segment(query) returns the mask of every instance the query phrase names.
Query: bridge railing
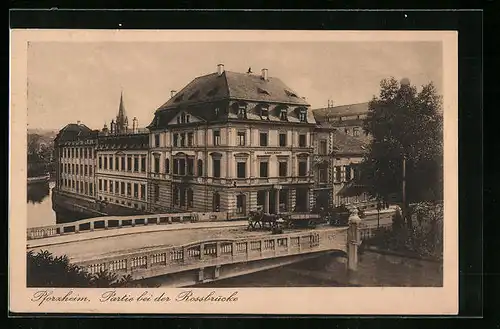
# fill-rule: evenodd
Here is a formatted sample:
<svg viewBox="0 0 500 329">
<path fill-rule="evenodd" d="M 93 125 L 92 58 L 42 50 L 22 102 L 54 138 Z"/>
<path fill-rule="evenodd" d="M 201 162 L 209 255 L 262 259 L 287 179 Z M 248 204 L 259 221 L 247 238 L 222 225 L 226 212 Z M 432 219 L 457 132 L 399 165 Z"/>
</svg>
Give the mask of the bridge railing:
<svg viewBox="0 0 500 329">
<path fill-rule="evenodd" d="M 27 239 L 30 240 L 57 236 L 66 234 L 75 233 L 90 232 L 102 229 L 102 230 L 126 227 L 133 227 L 139 225 L 157 225 L 189 221 L 196 221 L 199 216 L 195 213 L 171 213 L 167 214 L 142 215 L 126 216 L 106 216 L 80 220 L 74 222 L 58 224 L 50 226 L 37 227 L 27 228 Z"/>
<path fill-rule="evenodd" d="M 121 255 L 85 261 L 75 262 L 74 263 L 85 268 L 92 274 L 106 270 L 122 275 L 130 274 L 135 279 L 149 277 L 200 268 L 292 255 L 329 250 L 337 250 L 346 251 L 347 239 L 346 229 L 339 229 L 321 230 L 274 235 L 258 236 L 240 239 L 220 239 L 195 242 L 180 246 L 169 246 L 146 251 L 139 251 Z"/>
</svg>

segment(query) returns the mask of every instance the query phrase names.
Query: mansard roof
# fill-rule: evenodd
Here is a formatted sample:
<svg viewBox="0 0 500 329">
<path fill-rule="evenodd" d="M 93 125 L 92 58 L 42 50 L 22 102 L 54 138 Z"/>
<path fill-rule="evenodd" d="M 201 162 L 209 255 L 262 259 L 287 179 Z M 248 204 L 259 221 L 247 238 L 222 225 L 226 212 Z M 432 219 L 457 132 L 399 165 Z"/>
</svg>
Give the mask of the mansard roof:
<svg viewBox="0 0 500 329">
<path fill-rule="evenodd" d="M 240 100 L 260 102 L 279 103 L 283 103 L 295 106 L 311 106 L 293 90 L 284 84 L 279 78 L 273 77 L 269 77 L 266 81 L 259 75 L 226 71 L 225 70 L 219 77 L 218 72 L 198 77 L 193 80 L 157 110 L 162 110 L 172 108 L 176 108 L 181 105 L 189 105 L 199 103 L 215 102 L 225 100 Z"/>
<path fill-rule="evenodd" d="M 55 142 L 61 142 L 80 139 L 92 137 L 94 131 L 84 124 L 78 123 L 76 124 L 72 123 L 68 124 L 60 130 L 55 138 Z"/>
<path fill-rule="evenodd" d="M 313 109 L 312 111 L 314 115 L 318 121 L 322 120 L 328 117 L 334 118 L 337 117 L 358 115 L 367 114 L 369 107 L 368 101 L 363 103 L 351 104 L 339 106 L 323 108 Z"/>
</svg>

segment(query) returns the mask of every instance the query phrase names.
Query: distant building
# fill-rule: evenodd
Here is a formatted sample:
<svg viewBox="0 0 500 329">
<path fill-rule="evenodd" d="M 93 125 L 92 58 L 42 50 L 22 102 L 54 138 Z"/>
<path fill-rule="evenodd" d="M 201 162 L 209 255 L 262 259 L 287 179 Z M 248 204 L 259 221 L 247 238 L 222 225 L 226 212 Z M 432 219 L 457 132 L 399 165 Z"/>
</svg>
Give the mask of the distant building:
<svg viewBox="0 0 500 329">
<path fill-rule="evenodd" d="M 372 139 L 363 129 L 363 120 L 367 118 L 369 102 L 361 103 L 338 106 L 331 106 L 324 108 L 320 108 L 312 110 L 316 119 L 321 122 L 327 122 L 331 127 L 331 128 L 350 136 L 357 138 L 366 144 Z"/>
<path fill-rule="evenodd" d="M 228 72 L 221 63 L 214 73 L 196 78 L 178 92 L 173 91 L 169 100 L 157 110 L 150 126 L 150 180 L 149 201 L 154 212 L 169 210 L 196 211 L 226 211 L 233 217 L 243 216 L 259 208 L 270 213 L 281 211 L 308 211 L 313 200 L 311 191 L 313 180 L 311 168 L 312 144 L 312 135 L 315 125 L 315 120 L 307 102 L 279 79 L 268 75 L 268 70 L 264 68 L 260 74 Z"/>
</svg>

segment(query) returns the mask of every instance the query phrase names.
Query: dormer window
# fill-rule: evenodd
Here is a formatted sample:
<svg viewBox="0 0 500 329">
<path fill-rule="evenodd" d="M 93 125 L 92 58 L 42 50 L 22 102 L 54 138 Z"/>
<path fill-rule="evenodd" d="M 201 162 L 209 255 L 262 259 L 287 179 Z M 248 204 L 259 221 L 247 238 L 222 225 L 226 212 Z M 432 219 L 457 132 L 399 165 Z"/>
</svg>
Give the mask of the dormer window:
<svg viewBox="0 0 500 329">
<path fill-rule="evenodd" d="M 261 94 L 271 95 L 270 94 L 270 93 L 264 89 L 260 88 L 257 88 L 258 92 Z"/>
<path fill-rule="evenodd" d="M 220 110 L 219 109 L 217 106 L 214 111 L 215 117 L 218 117 L 219 115 Z"/>
<path fill-rule="evenodd" d="M 269 119 L 269 111 L 268 107 L 264 106 L 263 105 L 260 109 L 260 114 L 261 118 L 265 119 Z"/>
<path fill-rule="evenodd" d="M 186 115 L 186 123 L 189 123 L 190 121 L 190 115 Z"/>
<path fill-rule="evenodd" d="M 282 108 L 280 111 L 280 120 L 287 121 L 288 119 L 287 114 L 287 110 L 286 108 Z"/>
<path fill-rule="evenodd" d="M 286 95 L 290 97 L 293 97 L 298 98 L 298 96 L 293 92 L 289 90 L 284 90 Z"/>
<path fill-rule="evenodd" d="M 303 108 L 299 110 L 299 121 L 302 122 L 307 122 L 307 114 L 306 109 L 303 109 Z"/>
<path fill-rule="evenodd" d="M 182 113 L 181 116 L 181 123 L 185 123 L 186 119 L 186 117 L 185 113 Z"/>
<path fill-rule="evenodd" d="M 238 118 L 242 119 L 246 119 L 247 118 L 246 113 L 246 107 L 244 106 L 239 106 L 238 109 Z"/>
<path fill-rule="evenodd" d="M 181 122 L 181 117 L 177 117 L 177 124 L 180 124 Z"/>
</svg>

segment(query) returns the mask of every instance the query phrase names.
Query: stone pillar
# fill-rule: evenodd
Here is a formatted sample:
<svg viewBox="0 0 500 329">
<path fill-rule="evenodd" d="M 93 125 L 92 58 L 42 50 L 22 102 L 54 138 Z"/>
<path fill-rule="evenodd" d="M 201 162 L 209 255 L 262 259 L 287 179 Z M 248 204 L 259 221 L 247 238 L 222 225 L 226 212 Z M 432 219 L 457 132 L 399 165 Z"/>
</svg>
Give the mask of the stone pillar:
<svg viewBox="0 0 500 329">
<path fill-rule="evenodd" d="M 269 193 L 270 193 L 269 191 L 265 191 L 265 196 L 264 211 L 265 213 L 269 213 L 269 204 L 270 198 Z"/>
<path fill-rule="evenodd" d="M 359 225 L 361 221 L 359 217 L 357 208 L 353 208 L 350 215 L 349 220 L 349 225 L 347 237 L 348 243 L 347 247 L 348 255 L 348 270 L 353 271 L 357 271 L 358 255 L 358 247 L 361 241 L 360 238 Z"/>
<path fill-rule="evenodd" d="M 90 227 L 90 231 L 94 231 L 94 222 L 89 222 L 89 227 L 90 225 L 89 229 Z"/>
</svg>

